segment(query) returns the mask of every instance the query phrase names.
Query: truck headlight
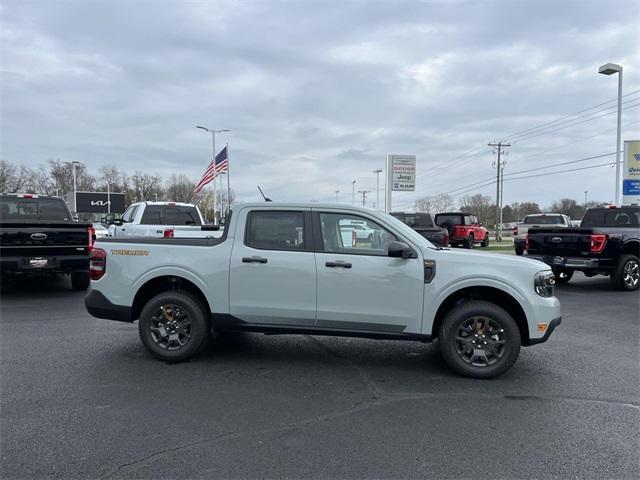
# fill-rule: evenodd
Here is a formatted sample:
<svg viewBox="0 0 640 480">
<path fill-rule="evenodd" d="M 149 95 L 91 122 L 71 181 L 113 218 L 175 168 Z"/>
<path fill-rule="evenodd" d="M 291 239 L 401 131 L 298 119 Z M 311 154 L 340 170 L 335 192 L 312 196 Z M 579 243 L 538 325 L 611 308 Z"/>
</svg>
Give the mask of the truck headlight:
<svg viewBox="0 0 640 480">
<path fill-rule="evenodd" d="M 536 293 L 542 297 L 549 297 L 553 296 L 554 292 L 555 280 L 555 275 L 550 271 L 542 271 L 537 273 L 534 278 L 534 285 Z"/>
</svg>

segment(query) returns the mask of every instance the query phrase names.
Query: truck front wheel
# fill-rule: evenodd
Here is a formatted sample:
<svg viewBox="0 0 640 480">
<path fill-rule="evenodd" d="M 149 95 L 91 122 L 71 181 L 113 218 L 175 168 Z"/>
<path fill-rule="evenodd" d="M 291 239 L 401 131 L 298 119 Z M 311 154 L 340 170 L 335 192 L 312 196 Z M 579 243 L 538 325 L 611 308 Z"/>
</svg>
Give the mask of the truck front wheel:
<svg viewBox="0 0 640 480">
<path fill-rule="evenodd" d="M 514 364 L 518 357 L 521 344 L 521 336 L 517 325 L 513 318 L 503 309 L 495 304 L 483 301 L 469 301 L 454 308 L 448 313 L 441 324 L 439 333 L 441 354 L 446 362 L 453 370 L 462 375 L 477 378 L 492 378 L 505 372 Z"/>
<path fill-rule="evenodd" d="M 153 356 L 161 360 L 171 362 L 179 362 L 184 361 L 198 354 L 205 346 L 209 338 L 210 320 L 205 308 L 197 298 L 188 292 L 179 290 L 174 290 L 161 293 L 152 298 L 142 309 L 138 323 L 139 335 L 144 345 Z"/>
<path fill-rule="evenodd" d="M 610 278 L 613 287 L 618 290 L 629 291 L 637 290 L 640 286 L 640 259 L 634 255 L 622 255 L 618 260 L 615 270 L 611 273 Z"/>
</svg>

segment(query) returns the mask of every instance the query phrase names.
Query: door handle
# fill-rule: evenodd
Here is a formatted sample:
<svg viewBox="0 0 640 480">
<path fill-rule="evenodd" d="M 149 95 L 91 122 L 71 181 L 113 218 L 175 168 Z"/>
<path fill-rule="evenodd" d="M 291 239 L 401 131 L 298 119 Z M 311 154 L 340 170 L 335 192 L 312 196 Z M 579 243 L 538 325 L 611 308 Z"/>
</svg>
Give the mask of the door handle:
<svg viewBox="0 0 640 480">
<path fill-rule="evenodd" d="M 329 261 L 325 263 L 326 268 L 327 267 L 337 267 L 348 268 L 352 268 L 352 264 L 347 262 L 341 261 Z"/>
<path fill-rule="evenodd" d="M 255 256 L 251 257 L 243 257 L 242 260 L 243 263 L 259 263 L 266 264 L 268 260 L 266 258 Z"/>
</svg>

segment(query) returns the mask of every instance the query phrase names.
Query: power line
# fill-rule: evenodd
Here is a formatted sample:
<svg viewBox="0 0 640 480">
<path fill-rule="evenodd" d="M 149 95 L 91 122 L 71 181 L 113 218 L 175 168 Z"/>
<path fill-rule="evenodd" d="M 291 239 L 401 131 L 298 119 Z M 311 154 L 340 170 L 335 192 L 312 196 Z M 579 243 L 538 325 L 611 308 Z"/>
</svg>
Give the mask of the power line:
<svg viewBox="0 0 640 480">
<path fill-rule="evenodd" d="M 562 170 L 558 171 L 539 174 L 525 176 L 505 179 L 508 180 L 506 181 L 538 177 L 543 176 L 552 175 L 560 173 L 564 173 L 569 172 L 584 170 L 595 168 L 603 166 L 615 165 L 615 162 L 608 162 L 610 163 L 605 163 L 589 166 Z"/>
<path fill-rule="evenodd" d="M 525 129 L 520 131 L 514 132 L 505 137 L 507 139 L 511 139 L 524 133 L 539 129 L 543 127 L 552 125 L 561 121 L 597 108 L 602 106 L 613 102 L 617 102 L 617 96 L 616 98 L 609 100 L 585 109 L 579 111 L 571 114 L 566 115 L 558 119 L 552 121 L 546 122 L 536 126 Z M 635 94 L 640 93 L 640 88 L 639 90 L 635 90 L 624 95 L 623 94 L 623 98 L 635 95 Z"/>
<path fill-rule="evenodd" d="M 542 135 L 547 135 L 577 125 L 592 121 L 604 117 L 613 113 L 616 113 L 616 108 L 606 113 L 604 113 L 594 117 L 584 119 L 573 123 L 549 130 L 545 131 L 541 131 L 534 134 L 524 136 L 513 140 L 513 143 L 521 143 L 526 140 L 530 140 L 531 138 L 535 138 Z M 634 104 L 628 105 L 621 110 L 626 110 L 640 106 L 640 102 Z M 599 111 L 594 113 L 600 113 Z M 578 120 L 577 118 L 572 120 Z"/>
<path fill-rule="evenodd" d="M 517 172 L 513 172 L 506 174 L 507 176 L 518 175 L 516 174 L 526 173 L 534 171 L 542 170 L 559 166 L 577 163 L 590 160 L 604 157 L 617 154 L 615 151 L 610 153 L 602 154 L 569 161 L 562 162 L 555 164 L 521 171 Z"/>
</svg>

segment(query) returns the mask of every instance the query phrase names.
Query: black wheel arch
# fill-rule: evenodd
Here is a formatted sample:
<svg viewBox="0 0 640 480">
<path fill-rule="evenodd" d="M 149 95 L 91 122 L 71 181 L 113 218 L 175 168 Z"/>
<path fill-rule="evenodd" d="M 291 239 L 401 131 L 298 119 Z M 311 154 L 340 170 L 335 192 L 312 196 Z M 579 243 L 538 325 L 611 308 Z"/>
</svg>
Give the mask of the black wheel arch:
<svg viewBox="0 0 640 480">
<path fill-rule="evenodd" d="M 621 248 L 621 254 L 633 255 L 640 258 L 640 240 L 628 240 L 624 242 Z"/>
<path fill-rule="evenodd" d="M 139 289 L 134 298 L 132 306 L 132 320 L 138 319 L 145 304 L 155 296 L 163 292 L 175 290 L 179 290 L 188 292 L 198 299 L 209 316 L 211 315 L 211 309 L 208 301 L 201 289 L 192 282 L 182 277 L 173 275 L 155 277 L 148 281 Z"/>
<path fill-rule="evenodd" d="M 452 293 L 440 304 L 435 316 L 431 331 L 432 339 L 435 339 L 439 334 L 440 326 L 449 311 L 453 308 L 461 304 L 469 301 L 478 300 L 494 303 L 509 313 L 516 323 L 519 330 L 523 346 L 528 346 L 530 339 L 527 318 L 523 308 L 517 300 L 507 292 L 493 287 L 477 286 L 463 288 Z"/>
</svg>

